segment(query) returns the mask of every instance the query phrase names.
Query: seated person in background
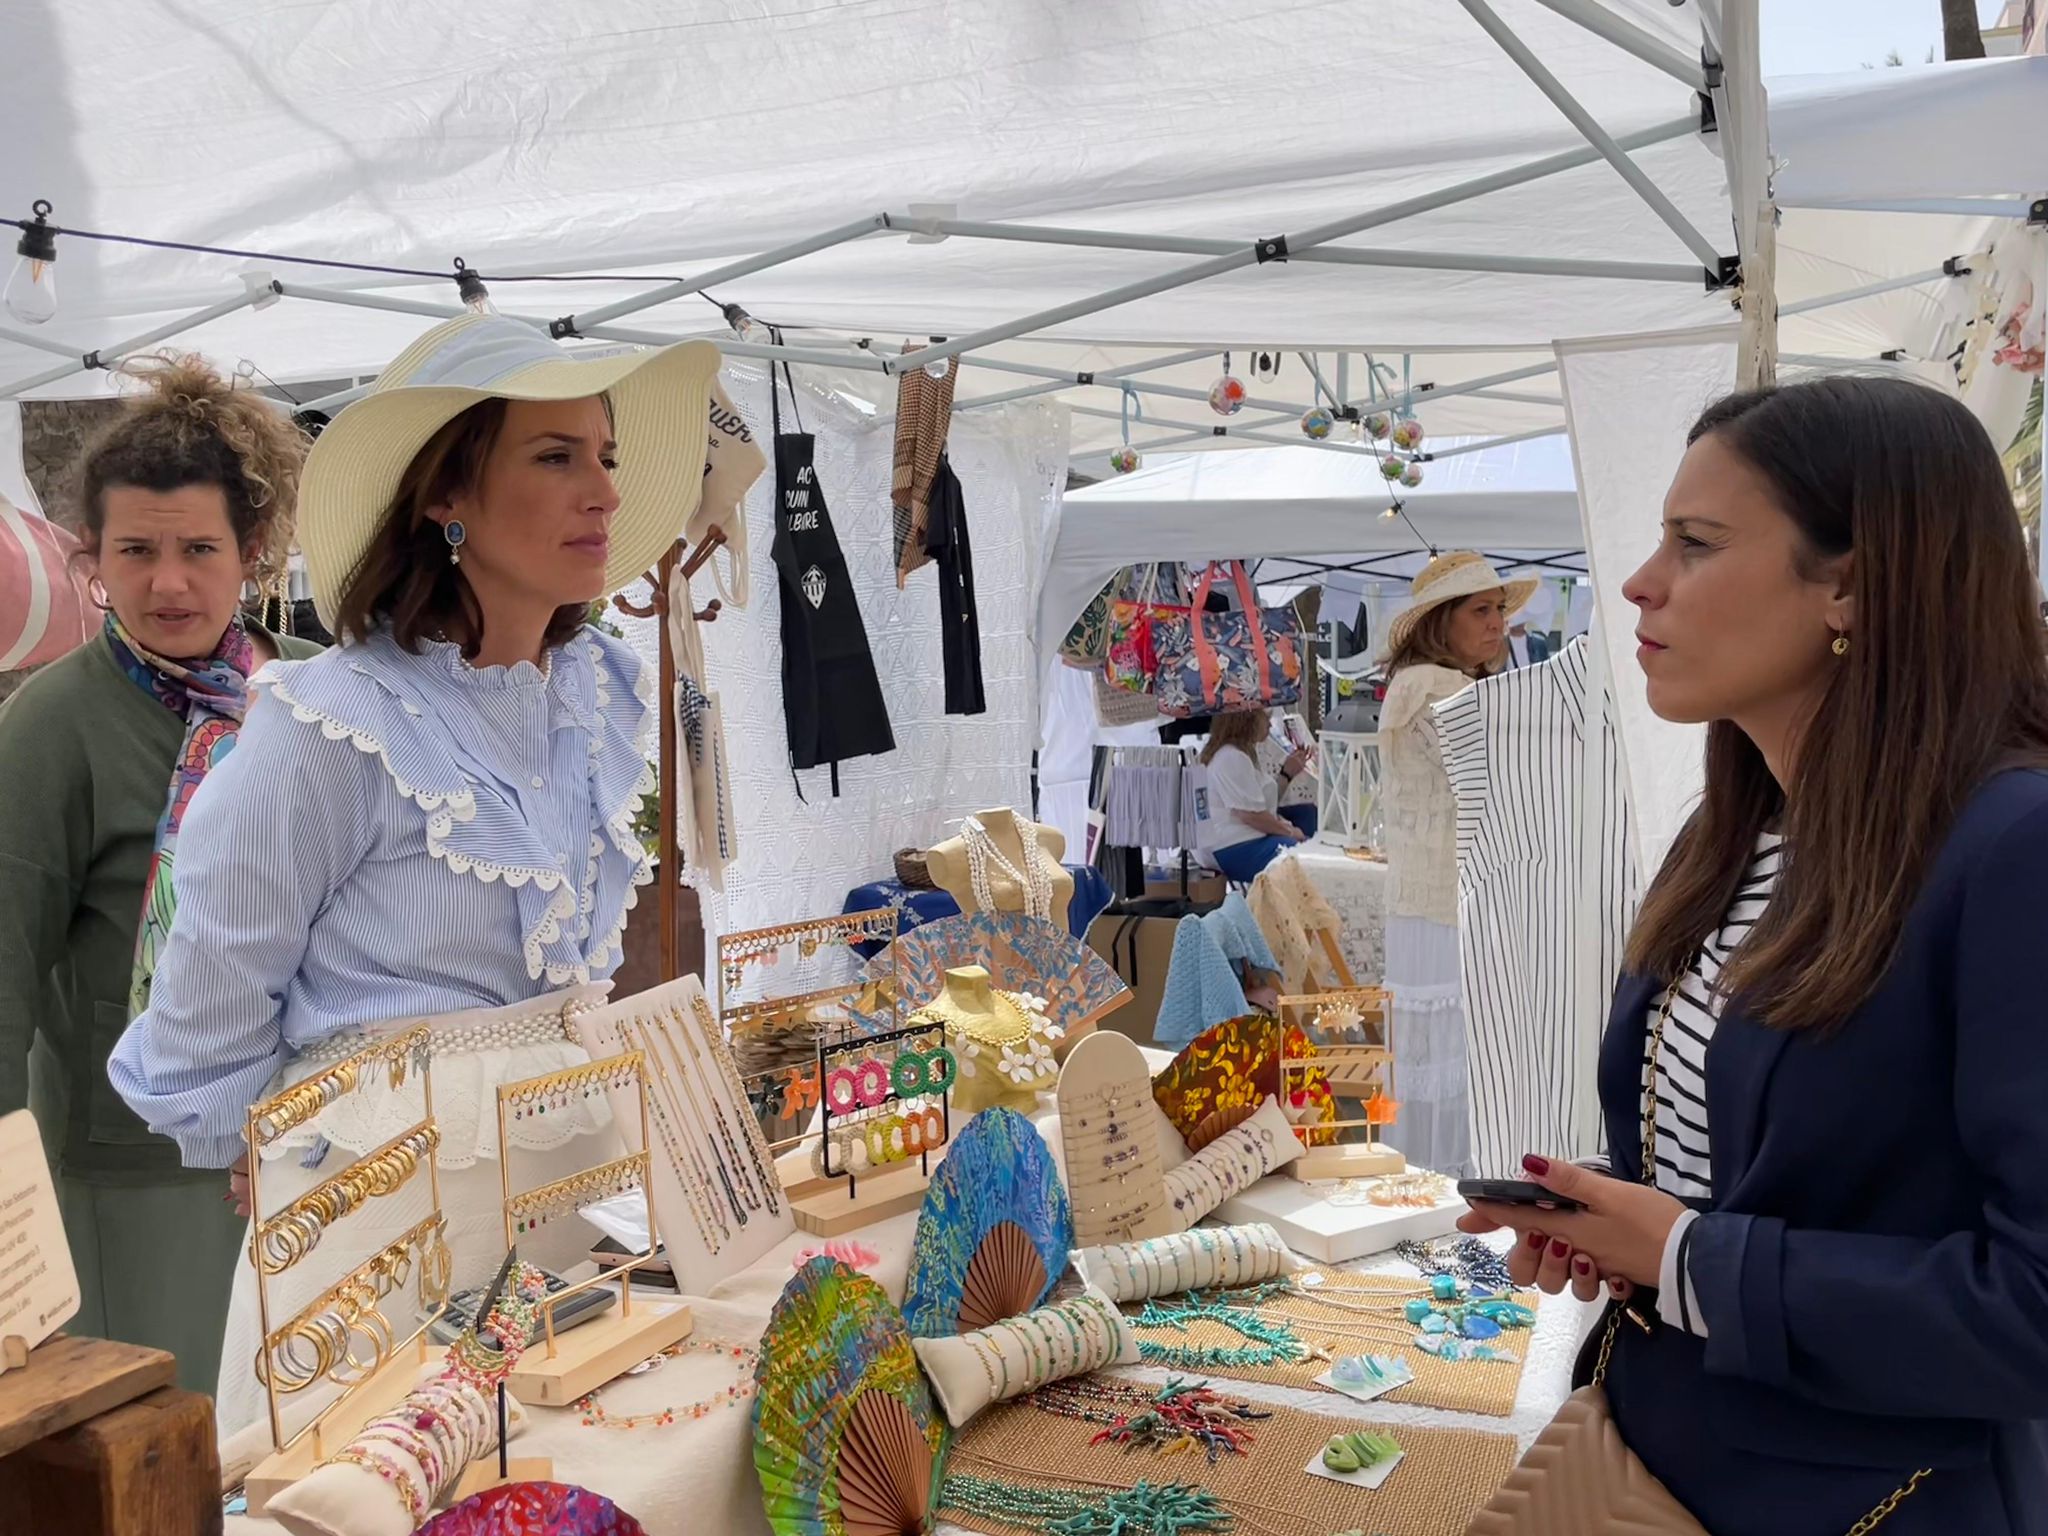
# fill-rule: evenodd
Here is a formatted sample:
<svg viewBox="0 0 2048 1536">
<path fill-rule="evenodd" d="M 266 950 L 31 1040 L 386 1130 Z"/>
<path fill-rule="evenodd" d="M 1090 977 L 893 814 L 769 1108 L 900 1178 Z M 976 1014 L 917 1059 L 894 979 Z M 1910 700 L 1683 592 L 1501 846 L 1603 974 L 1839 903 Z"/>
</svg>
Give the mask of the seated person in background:
<svg viewBox="0 0 2048 1536">
<path fill-rule="evenodd" d="M 1253 755 L 1270 734 L 1269 712 L 1261 709 L 1217 716 L 1199 760 L 1207 769 L 1207 785 L 1197 793 L 1198 846 L 1232 881 L 1251 882 L 1287 845 L 1304 840 L 1305 832 L 1275 811 L 1280 779 L 1261 771 Z M 1299 773 L 1305 758 L 1298 751 L 1288 757 L 1281 774 L 1289 778 Z"/>
</svg>

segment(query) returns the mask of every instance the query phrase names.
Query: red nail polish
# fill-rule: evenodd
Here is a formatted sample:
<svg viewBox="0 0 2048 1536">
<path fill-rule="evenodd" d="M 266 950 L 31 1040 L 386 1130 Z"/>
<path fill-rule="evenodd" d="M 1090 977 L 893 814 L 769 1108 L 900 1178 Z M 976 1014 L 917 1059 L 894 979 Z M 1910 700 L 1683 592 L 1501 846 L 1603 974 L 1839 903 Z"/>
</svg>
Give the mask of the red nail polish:
<svg viewBox="0 0 2048 1536">
<path fill-rule="evenodd" d="M 1522 1165 L 1526 1171 L 1539 1177 L 1547 1175 L 1550 1168 L 1549 1160 L 1533 1154 L 1523 1156 Z"/>
<path fill-rule="evenodd" d="M 1551 1241 L 1551 1252 L 1553 1257 L 1564 1258 L 1570 1251 L 1570 1246 L 1566 1241 L 1560 1239 Z"/>
<path fill-rule="evenodd" d="M 1608 1286 L 1611 1292 L 1618 1297 L 1622 1293 L 1624 1286 L 1624 1282 L 1619 1278 L 1610 1278 L 1608 1282 Z"/>
<path fill-rule="evenodd" d="M 1574 1257 L 1572 1265 L 1574 1272 L 1582 1276 L 1591 1273 L 1591 1263 L 1583 1256 Z"/>
<path fill-rule="evenodd" d="M 1528 1245 L 1537 1249 L 1542 1248 L 1546 1240 L 1545 1235 L 1540 1232 L 1530 1232 L 1527 1238 Z"/>
</svg>

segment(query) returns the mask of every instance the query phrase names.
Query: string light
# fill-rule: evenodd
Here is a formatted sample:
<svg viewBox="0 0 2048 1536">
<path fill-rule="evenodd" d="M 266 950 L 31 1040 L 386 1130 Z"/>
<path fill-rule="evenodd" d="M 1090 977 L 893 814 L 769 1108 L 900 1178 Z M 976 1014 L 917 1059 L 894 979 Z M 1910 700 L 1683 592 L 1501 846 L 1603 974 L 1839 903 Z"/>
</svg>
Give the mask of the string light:
<svg viewBox="0 0 2048 1536">
<path fill-rule="evenodd" d="M 18 258 L 0 297 L 7 312 L 17 321 L 38 326 L 49 321 L 57 310 L 55 237 L 47 219 L 53 208 L 47 200 L 38 199 L 33 203 L 34 221 L 20 223 L 21 235 L 17 245 Z"/>
<path fill-rule="evenodd" d="M 476 315 L 494 315 L 498 312 L 491 299 L 489 291 L 480 275 L 467 266 L 463 258 L 454 258 L 455 278 L 459 297 L 466 308 Z"/>
<path fill-rule="evenodd" d="M 723 315 L 728 326 L 742 341 L 754 345 L 769 345 L 772 341 L 772 333 L 768 326 L 754 317 L 735 301 L 721 306 Z"/>
</svg>

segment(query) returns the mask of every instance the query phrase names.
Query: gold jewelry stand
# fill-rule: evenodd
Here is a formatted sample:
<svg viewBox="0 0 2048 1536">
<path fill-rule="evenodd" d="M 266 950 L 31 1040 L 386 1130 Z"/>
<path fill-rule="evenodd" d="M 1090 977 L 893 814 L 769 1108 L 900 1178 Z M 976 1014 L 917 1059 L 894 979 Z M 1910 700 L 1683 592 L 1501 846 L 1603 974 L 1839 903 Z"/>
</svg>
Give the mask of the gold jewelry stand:
<svg viewBox="0 0 2048 1536">
<path fill-rule="evenodd" d="M 689 1306 L 644 1299 L 636 1311 L 631 1275 L 652 1262 L 661 1245 L 650 1175 L 647 1057 L 638 1050 L 504 1085 L 497 1088 L 499 1146 L 507 1149 L 507 1116 L 569 1096 L 607 1090 L 629 1075 L 639 1093 L 639 1151 L 530 1190 L 513 1192 L 509 1154 L 500 1157 L 506 1247 L 511 1252 L 525 1227 L 637 1187 L 645 1197 L 649 1251 L 549 1297 L 539 1306 L 544 1338 L 523 1354 L 507 1378 L 507 1389 L 523 1403 L 563 1408 L 691 1334 L 695 1322 Z M 553 1319 L 558 1305 L 615 1279 L 619 1282 L 620 1307 L 557 1336 Z"/>
<path fill-rule="evenodd" d="M 1283 1026 L 1299 1025 L 1313 1046 L 1314 1055 L 1289 1059 L 1283 1048 L 1279 1069 L 1279 1099 L 1284 1109 L 1290 1102 L 1293 1074 L 1323 1073 L 1335 1098 L 1360 1101 L 1361 1115 L 1322 1122 L 1313 1129 L 1335 1135 L 1347 1130 L 1364 1130 L 1366 1140 L 1317 1145 L 1304 1126 L 1294 1128 L 1305 1150 L 1283 1170 L 1291 1177 L 1305 1181 L 1404 1173 L 1408 1165 L 1402 1153 L 1374 1139 L 1378 1130 L 1393 1122 L 1396 1111 L 1390 994 L 1383 988 L 1351 987 L 1316 993 L 1284 996 L 1277 1001 Z M 1331 1013 L 1357 1014 L 1345 1027 L 1358 1029 L 1359 1039 L 1327 1038 Z"/>
<path fill-rule="evenodd" d="M 905 1008 L 892 974 L 884 983 L 853 981 L 800 994 L 734 1004 L 728 996 L 747 968 L 793 943 L 805 959 L 825 945 L 879 941 L 892 948 L 899 936 L 901 913 L 896 907 L 885 907 L 821 917 L 720 936 L 716 953 L 721 984 L 721 1026 L 736 1055 L 743 1044 L 756 1041 L 763 1053 L 772 1053 L 777 1035 L 792 1057 L 789 1062 L 741 1071 L 744 1097 L 753 1105 L 756 1086 L 782 1085 L 803 1112 L 817 1108 L 822 1080 L 816 1069 L 816 1048 L 825 1038 L 827 1028 L 808 1017 L 813 1010 L 852 1001 L 868 989 L 886 987 L 891 1011 L 900 1027 Z M 838 1180 L 817 1177 L 810 1163 L 810 1150 L 818 1138 L 805 1117 L 797 1130 L 767 1139 L 779 1182 L 793 1202 L 836 1190 Z M 797 1116 L 776 1115 L 776 1130 Z"/>
<path fill-rule="evenodd" d="M 433 1110 L 429 1031 L 421 1027 L 373 1044 L 250 1108 L 245 1129 L 253 1219 L 249 1258 L 255 1268 L 262 1340 L 255 1366 L 264 1388 L 274 1450 L 245 1479 L 249 1513 L 261 1516 L 271 1499 L 298 1481 L 412 1389 L 425 1366 L 444 1353 L 427 1332 L 447 1309 L 450 1268 L 436 1158 L 439 1136 Z M 408 1069 L 420 1073 L 424 1118 L 384 1146 L 342 1168 L 276 1214 L 261 1216 L 261 1150 L 312 1119 L 333 1102 L 376 1081 L 380 1066 L 391 1089 L 402 1086 Z M 410 1181 L 422 1161 L 427 1169 L 432 1207 L 428 1217 L 337 1281 L 278 1329 L 271 1327 L 270 1278 L 300 1261 L 323 1232 L 369 1200 L 394 1192 Z M 283 1432 L 280 1399 L 325 1381 L 342 1392 L 288 1439 Z M 381 1310 L 385 1301 L 415 1277 L 425 1320 L 400 1340 Z"/>
</svg>

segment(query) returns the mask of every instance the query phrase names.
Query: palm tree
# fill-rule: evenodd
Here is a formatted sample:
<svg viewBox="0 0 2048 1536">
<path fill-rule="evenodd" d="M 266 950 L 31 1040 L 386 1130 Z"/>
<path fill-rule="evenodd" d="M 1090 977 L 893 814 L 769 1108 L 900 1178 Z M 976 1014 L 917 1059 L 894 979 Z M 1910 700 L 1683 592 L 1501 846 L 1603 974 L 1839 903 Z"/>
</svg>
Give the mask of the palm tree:
<svg viewBox="0 0 2048 1536">
<path fill-rule="evenodd" d="M 1941 0 L 1945 59 L 1952 61 L 1960 59 L 1979 59 L 1986 57 L 1979 25 L 1975 0 Z"/>
</svg>

